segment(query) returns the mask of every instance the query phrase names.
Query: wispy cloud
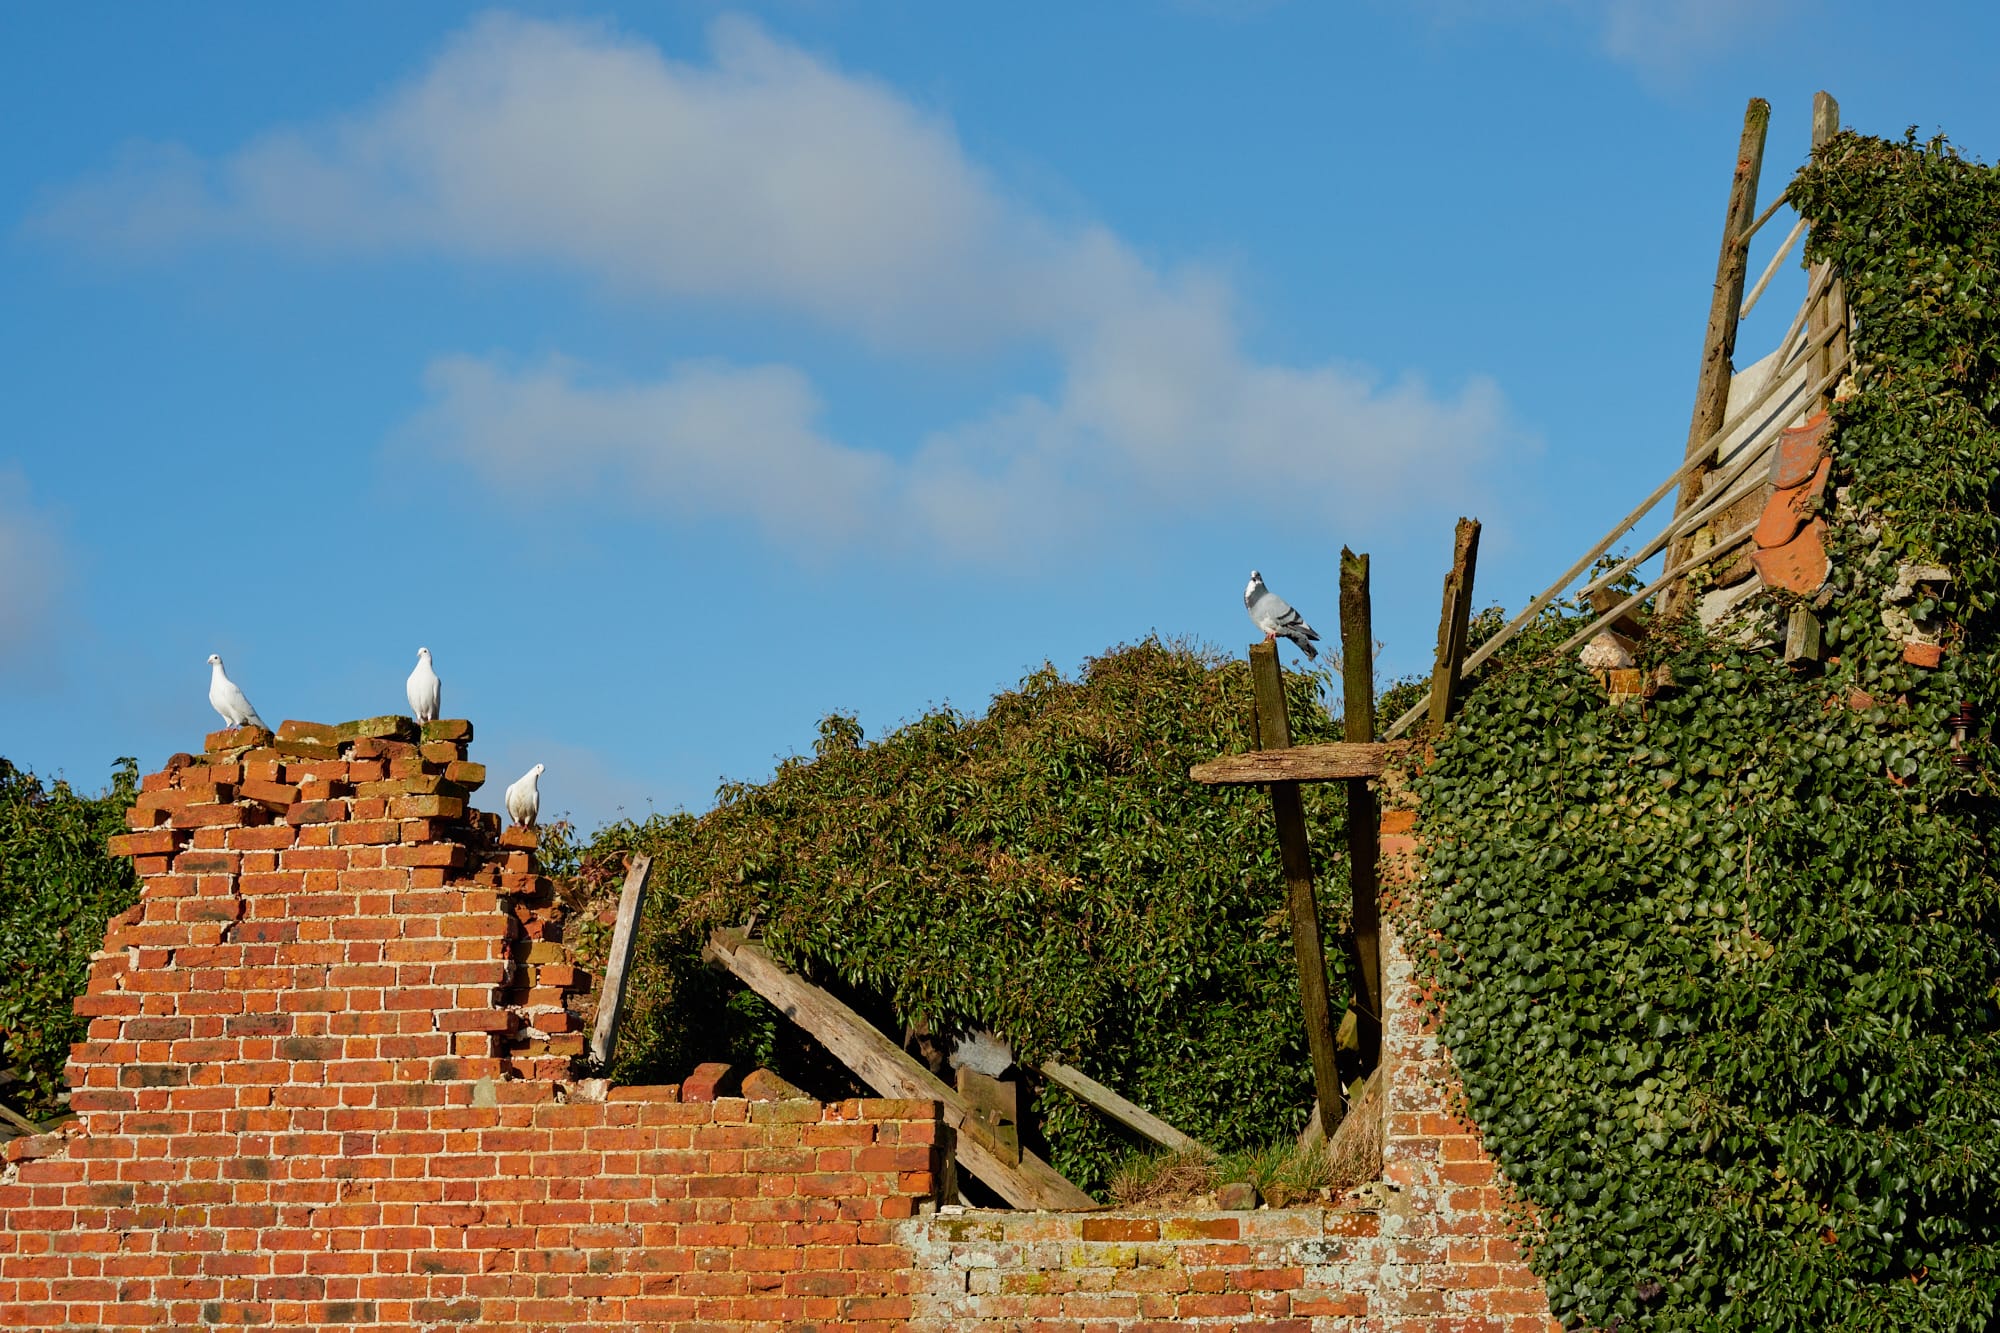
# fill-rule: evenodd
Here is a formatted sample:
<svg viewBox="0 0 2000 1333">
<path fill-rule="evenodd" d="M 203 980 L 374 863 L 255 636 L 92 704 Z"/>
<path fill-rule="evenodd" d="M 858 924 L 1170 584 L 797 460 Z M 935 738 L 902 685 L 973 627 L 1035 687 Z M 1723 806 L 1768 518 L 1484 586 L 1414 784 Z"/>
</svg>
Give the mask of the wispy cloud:
<svg viewBox="0 0 2000 1333">
<path fill-rule="evenodd" d="M 60 532 L 54 521 L 33 504 L 26 479 L 18 469 L 0 468 L 0 672 L 33 680 L 47 677 L 61 655 L 47 639 L 55 621 L 60 594 L 68 579 L 68 560 Z"/>
<path fill-rule="evenodd" d="M 798 368 L 691 361 L 642 378 L 558 359 L 524 367 L 500 358 L 442 357 L 426 373 L 431 399 L 411 433 L 525 494 L 633 489 L 691 512 L 735 515 L 796 547 L 824 550 L 894 542 L 974 559 L 1016 549 L 1024 537 L 1116 527 L 1145 503 L 1192 513 L 1265 500 L 1300 520 L 1381 518 L 1378 497 L 1414 480 L 1438 503 L 1512 435 L 1502 394 L 1486 380 L 1445 391 L 1340 362 L 1295 367 L 1259 361 L 1245 349 L 1229 282 L 1197 264 L 1158 266 L 1104 227 L 1032 209 L 966 152 L 949 122 L 880 82 L 839 69 L 741 19 L 717 22 L 707 63 L 683 63 L 607 29 L 494 16 L 475 22 L 410 82 L 378 103 L 325 126 L 271 133 L 214 162 L 168 147 L 53 195 L 36 219 L 41 229 L 105 244 L 144 247 L 220 238 L 253 239 L 336 253 L 396 251 L 559 264 L 627 297 L 772 312 L 919 362 L 1006 346 L 1048 356 L 1055 382 L 907 441 L 841 441 L 825 432 L 819 392 Z"/>
<path fill-rule="evenodd" d="M 1415 0 L 1414 8 L 1435 23 L 1457 25 L 1557 21 L 1583 28 L 1605 56 L 1634 68 L 1649 79 L 1671 79 L 1684 74 L 1697 62 L 1764 34 L 1785 18 L 1801 11 L 1797 0 Z"/>
</svg>

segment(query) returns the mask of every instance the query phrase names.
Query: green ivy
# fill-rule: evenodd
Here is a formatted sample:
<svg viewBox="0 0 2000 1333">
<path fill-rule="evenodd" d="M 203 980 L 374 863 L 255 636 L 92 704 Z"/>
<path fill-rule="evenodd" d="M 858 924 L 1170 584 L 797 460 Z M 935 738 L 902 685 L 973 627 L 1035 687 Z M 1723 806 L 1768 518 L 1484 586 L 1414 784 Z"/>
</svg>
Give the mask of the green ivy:
<svg viewBox="0 0 2000 1333">
<path fill-rule="evenodd" d="M 9 1076 L 0 1093 L 10 1105 L 34 1118 L 62 1112 L 67 1098 L 64 1070 L 70 1044 L 84 1039 L 87 1022 L 73 1014 L 70 1001 L 85 989 L 90 955 L 102 946 L 108 917 L 137 901 L 137 885 L 129 860 L 108 856 L 106 838 L 125 831 L 124 815 L 137 795 L 137 762 L 121 758 L 108 791 L 99 797 L 82 797 L 60 780 L 47 789 L 37 778 L 0 758 L 0 1070 Z"/>
<path fill-rule="evenodd" d="M 1988 854 L 1997 805 L 1987 721 L 1973 729 L 1970 770 L 1953 766 L 1948 717 L 1967 699 L 1989 720 L 1999 708 L 1995 597 L 2000 585 L 2000 174 L 1932 144 L 1843 136 L 1826 145 L 1794 182 L 1792 197 L 1815 223 L 1810 258 L 1835 263 L 1858 317 L 1856 391 L 1835 409 L 1832 598 L 1818 610 L 1835 663 L 1806 671 L 1678 625 L 1655 628 L 1645 666 L 1667 665 L 1677 688 L 1652 702 L 1615 704 L 1572 659 L 1551 656 L 1578 613 L 1558 612 L 1493 662 L 1419 783 L 1429 859 L 1417 924 L 1430 927 L 1422 965 L 1441 986 L 1442 1029 L 1489 1147 L 1539 1220 L 1535 1263 L 1568 1325 L 1765 1330 L 1990 1328 L 2000 1308 L 2000 887 Z M 1911 668 L 1881 612 L 1901 561 L 1945 565 L 1955 576 L 1926 607 L 1953 649 L 1941 670 Z"/>
<path fill-rule="evenodd" d="M 1190 765 L 1245 747 L 1251 702 L 1247 667 L 1150 641 L 1094 659 L 1074 681 L 1046 666 L 994 701 L 983 718 L 935 711 L 870 744 L 850 717 L 826 718 L 813 756 L 786 761 L 767 785 L 726 785 L 714 812 L 613 826 L 586 853 L 601 865 L 634 848 L 652 851 L 656 866 L 617 1077 L 675 1079 L 704 1058 L 770 1064 L 821 1091 L 827 1072 L 781 1018 L 698 961 L 709 927 L 740 924 L 754 913 L 773 953 L 844 995 L 892 1032 L 913 1019 L 938 1027 L 988 1026 L 1009 1037 L 1024 1068 L 1056 1056 L 1088 1071 L 1220 1150 L 1264 1142 L 1301 1128 L 1313 1095 L 1269 799 L 1258 789 L 1200 787 L 1187 779 Z M 1101 1190 L 1133 1145 L 1088 1108 L 1051 1089 L 1040 1107 L 1055 1166 L 1084 1188 Z M 1336 740 L 1339 729 L 1319 704 L 1323 678 L 1288 674 L 1288 703 L 1300 741 Z M 1341 794 L 1331 785 L 1309 789 L 1307 810 L 1318 846 L 1339 846 Z M 1346 877 L 1322 870 L 1320 891 L 1331 951 L 1346 941 Z"/>
</svg>

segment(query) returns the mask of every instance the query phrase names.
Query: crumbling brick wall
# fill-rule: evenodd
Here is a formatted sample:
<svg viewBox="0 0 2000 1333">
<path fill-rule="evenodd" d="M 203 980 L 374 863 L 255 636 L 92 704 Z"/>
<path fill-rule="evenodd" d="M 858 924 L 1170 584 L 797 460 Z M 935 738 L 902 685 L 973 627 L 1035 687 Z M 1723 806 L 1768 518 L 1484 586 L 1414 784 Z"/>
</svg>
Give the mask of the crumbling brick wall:
<svg viewBox="0 0 2000 1333">
<path fill-rule="evenodd" d="M 1451 1070 L 1422 1024 L 1407 961 L 1386 931 L 1386 1189 L 1378 1198 L 1331 1208 L 1177 1214 L 936 1211 L 950 1180 L 950 1132 L 931 1102 L 713 1099 L 713 1081 L 614 1089 L 573 1076 L 583 1037 L 572 996 L 590 985 L 562 946 L 560 910 L 533 861 L 534 837 L 468 807 L 485 771 L 467 758 L 470 723 L 380 720 L 221 732 L 147 779 L 118 850 L 134 857 L 144 885 L 138 906 L 112 922 L 78 1009 L 91 1023 L 70 1064 L 75 1119 L 60 1133 L 10 1142 L 0 1180 L 0 1326 L 11 1329 L 274 1327 L 495 1330 L 793 1328 L 852 1330 L 994 1328 L 1131 1333 L 1168 1327 L 1512 1333 L 1549 1328 L 1547 1301 L 1509 1238 L 1504 1199 L 1472 1126 L 1450 1115 Z M 1385 852 L 1412 851 L 1401 827 L 1385 830 Z"/>
<path fill-rule="evenodd" d="M 680 1102 L 678 1087 L 613 1089 L 566 1081 L 581 1040 L 558 1015 L 574 970 L 550 955 L 548 886 L 532 865 L 534 839 L 466 806 L 485 773 L 465 757 L 469 723 L 388 720 L 224 732 L 148 779 L 118 850 L 134 856 L 144 885 L 139 905 L 113 922 L 78 1009 L 92 1021 L 69 1066 L 76 1120 L 61 1134 L 11 1142 L 0 1187 L 0 1326 L 12 1329 L 243 1326 L 534 1329 L 756 1321 L 861 1330 L 903 1326 L 907 1260 L 892 1227 L 931 1198 L 947 1136 L 932 1102 Z"/>
<path fill-rule="evenodd" d="M 1238 1212 L 944 1213 L 906 1223 L 919 1276 L 915 1294 L 920 1326 L 941 1331 L 1035 1329 L 1136 1333 L 1172 1327 L 1330 1333 L 1334 1330 L 1392 1330 L 1396 1333 L 1545 1333 L 1554 1328 L 1546 1292 L 1526 1263 L 1508 1225 L 1509 1200 L 1473 1125 L 1451 1112 L 1454 1079 L 1423 1018 L 1409 960 L 1389 929 L 1384 932 L 1386 993 L 1384 1182 L 1346 1205 Z"/>
</svg>

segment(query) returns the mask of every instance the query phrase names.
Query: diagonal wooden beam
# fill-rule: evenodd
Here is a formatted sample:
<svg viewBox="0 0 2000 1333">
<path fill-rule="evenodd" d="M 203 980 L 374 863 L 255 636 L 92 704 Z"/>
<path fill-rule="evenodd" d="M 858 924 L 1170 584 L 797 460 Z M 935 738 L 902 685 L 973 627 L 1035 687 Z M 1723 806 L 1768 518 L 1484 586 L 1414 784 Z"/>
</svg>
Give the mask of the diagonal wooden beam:
<svg viewBox="0 0 2000 1333">
<path fill-rule="evenodd" d="M 651 856 L 641 853 L 632 857 L 623 887 L 590 1048 L 591 1061 L 601 1070 L 610 1064 L 614 1055 L 617 1033 L 622 1019 L 626 984 L 650 872 Z"/>
<path fill-rule="evenodd" d="M 1016 1208 L 1083 1209 L 1097 1207 L 1096 1201 L 1031 1152 L 1020 1150 L 1018 1164 L 1009 1160 L 1009 1149 L 995 1138 L 970 1103 L 843 1002 L 782 965 L 761 946 L 745 942 L 737 931 L 713 931 L 707 953 L 819 1042 L 870 1087 L 885 1097 L 936 1101 L 942 1104 L 945 1121 L 956 1131 L 956 1157 L 963 1166 Z"/>
<path fill-rule="evenodd" d="M 1178 1152 L 1207 1155 L 1210 1151 L 1198 1141 L 1071 1066 L 1055 1061 L 1048 1061 L 1039 1066 L 1042 1075 L 1111 1119 L 1157 1144 Z"/>
</svg>

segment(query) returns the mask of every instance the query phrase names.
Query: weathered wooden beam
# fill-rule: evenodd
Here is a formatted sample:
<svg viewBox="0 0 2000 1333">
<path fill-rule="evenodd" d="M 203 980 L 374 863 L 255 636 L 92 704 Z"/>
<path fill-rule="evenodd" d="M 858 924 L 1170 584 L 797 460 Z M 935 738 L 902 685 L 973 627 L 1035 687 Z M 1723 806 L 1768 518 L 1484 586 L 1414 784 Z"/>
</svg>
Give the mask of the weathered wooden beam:
<svg viewBox="0 0 2000 1333">
<path fill-rule="evenodd" d="M 1368 1069 L 1379 1061 L 1382 1023 L 1378 902 L 1379 814 L 1375 794 L 1365 777 L 1346 781 L 1346 812 L 1354 958 L 1358 985 L 1354 1002 L 1359 1022 L 1359 1049 Z M 1342 637 L 1345 734 L 1350 744 L 1375 741 L 1372 618 L 1368 556 L 1342 549 L 1340 568 L 1340 620 Z M 1336 1123 L 1323 1116 L 1323 1125 Z"/>
<path fill-rule="evenodd" d="M 632 857 L 623 886 L 592 1037 L 590 1052 L 592 1062 L 601 1069 L 609 1065 L 613 1057 L 617 1032 L 622 1016 L 626 983 L 650 871 L 651 857 L 640 852 Z"/>
<path fill-rule="evenodd" d="M 1119 1124 L 1162 1146 L 1178 1152 L 1206 1154 L 1210 1151 L 1198 1141 L 1071 1066 L 1050 1060 L 1039 1067 L 1042 1075 Z"/>
<path fill-rule="evenodd" d="M 1695 505 L 1702 496 L 1704 475 L 1714 466 L 1712 439 L 1726 421 L 1734 349 L 1748 265 L 1748 248 L 1741 240 L 1753 225 L 1770 109 L 1767 101 L 1754 97 L 1748 102 L 1729 194 L 1686 451 L 1689 460 L 1706 453 L 1684 480 L 1676 499 L 1676 517 Z M 1685 599 L 1680 584 L 1673 584 L 1662 601 L 1662 613 L 1670 616 Z M 1669 552 L 1668 564 L 1680 560 L 1690 547 L 1691 537 L 1683 537 Z"/>
<path fill-rule="evenodd" d="M 1313 1065 L 1316 1100 L 1325 1123 L 1337 1123 L 1345 1108 L 1337 1070 L 1335 1036 L 1331 1018 L 1325 957 L 1311 868 L 1310 847 L 1298 783 L 1278 780 L 1269 786 L 1285 878 L 1304 1020 Z M 1267 640 L 1250 646 L 1256 740 L 1260 748 L 1289 749 L 1291 738 L 1276 644 Z"/>
<path fill-rule="evenodd" d="M 1478 543 L 1481 527 L 1477 520 L 1461 517 L 1455 528 L 1453 561 L 1445 581 L 1438 641 L 1430 699 L 1430 724 L 1433 734 L 1440 732 L 1454 714 L 1463 691 L 1462 668 L 1466 652 Z"/>
<path fill-rule="evenodd" d="M 1310 782 L 1379 776 L 1393 753 L 1409 747 L 1377 742 L 1358 744 L 1341 742 L 1290 747 L 1224 756 L 1190 768 L 1191 780 L 1208 785 L 1259 785 L 1274 782 Z"/>
<path fill-rule="evenodd" d="M 1813 372 L 1816 377 L 1825 377 L 1832 368 L 1846 361 L 1848 313 L 1844 284 L 1835 274 L 1818 301 L 1813 303 L 1808 316 L 1808 333 L 1815 338 L 1824 333 L 1830 333 L 1826 346 L 1814 355 Z M 1811 144 L 1815 152 L 1839 132 L 1839 105 L 1830 94 L 1822 90 L 1815 94 Z M 1824 409 L 1830 406 L 1832 398 L 1831 390 L 1819 394 L 1817 407 Z"/>
<path fill-rule="evenodd" d="M 759 945 L 747 943 L 732 932 L 715 931 L 706 952 L 824 1046 L 866 1084 L 885 1097 L 936 1101 L 942 1104 L 945 1121 L 955 1129 L 957 1161 L 1016 1208 L 1075 1209 L 1096 1207 L 1096 1202 L 1032 1152 L 1021 1150 L 1016 1163 L 972 1105 L 843 1002 L 781 965 Z"/>
</svg>

